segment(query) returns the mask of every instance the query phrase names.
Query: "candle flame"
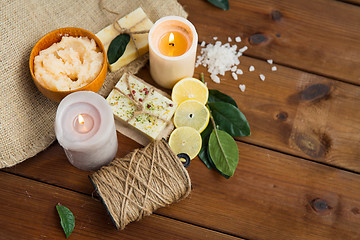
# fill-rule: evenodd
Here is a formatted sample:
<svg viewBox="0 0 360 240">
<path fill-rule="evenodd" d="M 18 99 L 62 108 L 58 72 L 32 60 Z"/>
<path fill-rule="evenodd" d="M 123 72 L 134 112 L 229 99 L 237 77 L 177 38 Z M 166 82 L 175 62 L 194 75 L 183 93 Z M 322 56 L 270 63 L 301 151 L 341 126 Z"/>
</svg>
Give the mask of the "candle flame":
<svg viewBox="0 0 360 240">
<path fill-rule="evenodd" d="M 174 34 L 172 33 L 170 33 L 169 38 L 169 45 L 175 46 L 174 45 Z"/>
<path fill-rule="evenodd" d="M 80 113 L 78 116 L 78 120 L 79 124 L 82 124 L 80 125 L 84 124 L 84 119 Z"/>
</svg>

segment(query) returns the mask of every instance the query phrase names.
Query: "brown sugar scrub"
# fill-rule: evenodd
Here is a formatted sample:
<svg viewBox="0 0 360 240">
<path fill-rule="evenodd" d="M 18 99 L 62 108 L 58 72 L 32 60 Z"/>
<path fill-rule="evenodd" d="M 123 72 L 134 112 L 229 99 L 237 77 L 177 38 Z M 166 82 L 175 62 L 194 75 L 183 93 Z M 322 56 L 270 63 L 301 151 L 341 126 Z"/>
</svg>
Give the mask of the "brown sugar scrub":
<svg viewBox="0 0 360 240">
<path fill-rule="evenodd" d="M 86 37 L 70 37 L 63 36 L 60 42 L 52 44 L 49 48 L 40 51 L 39 55 L 34 58 L 34 71 L 35 77 L 40 84 L 52 90 L 59 91 L 68 91 L 80 88 L 86 85 L 95 79 L 101 70 L 103 63 L 103 53 L 98 50 L 95 41 Z"/>
</svg>

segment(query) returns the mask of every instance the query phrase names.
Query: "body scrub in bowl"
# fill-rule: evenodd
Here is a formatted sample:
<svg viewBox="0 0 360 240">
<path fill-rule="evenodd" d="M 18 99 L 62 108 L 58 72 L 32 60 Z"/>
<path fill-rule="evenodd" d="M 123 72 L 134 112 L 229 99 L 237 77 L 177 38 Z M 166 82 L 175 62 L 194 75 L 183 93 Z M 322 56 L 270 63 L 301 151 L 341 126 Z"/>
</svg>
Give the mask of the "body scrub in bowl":
<svg viewBox="0 0 360 240">
<path fill-rule="evenodd" d="M 63 36 L 60 42 L 52 44 L 49 48 L 40 51 L 39 55 L 34 58 L 34 71 L 35 77 L 40 84 L 52 90 L 59 91 L 68 91 L 75 90 L 86 85 L 95 79 L 101 69 L 103 62 L 103 53 L 98 51 L 97 52 L 95 40 L 84 37 L 73 37 L 71 36 L 67 37 Z"/>
<path fill-rule="evenodd" d="M 105 79 L 107 71 L 106 53 L 103 45 L 99 39 L 92 33 L 83 29 L 72 27 L 68 27 L 55 30 L 47 34 L 38 41 L 31 52 L 29 63 L 31 75 L 37 88 L 48 98 L 54 101 L 59 102 L 66 96 L 71 93 L 77 91 L 90 91 L 97 92 L 101 87 Z"/>
</svg>

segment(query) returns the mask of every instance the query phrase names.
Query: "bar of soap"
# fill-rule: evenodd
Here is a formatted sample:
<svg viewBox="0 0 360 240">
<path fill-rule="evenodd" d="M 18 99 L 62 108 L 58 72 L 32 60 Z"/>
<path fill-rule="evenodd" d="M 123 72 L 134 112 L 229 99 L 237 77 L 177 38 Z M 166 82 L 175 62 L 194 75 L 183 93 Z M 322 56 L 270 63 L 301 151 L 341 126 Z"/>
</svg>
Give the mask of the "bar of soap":
<svg viewBox="0 0 360 240">
<path fill-rule="evenodd" d="M 142 80 L 129 73 L 125 73 L 115 86 L 115 87 L 110 93 L 106 100 L 108 101 L 112 109 L 114 115 L 117 120 L 123 121 L 140 131 L 152 140 L 155 140 L 171 120 L 176 108 L 176 104 L 153 88 L 151 85 L 146 83 Z"/>
<path fill-rule="evenodd" d="M 134 42 L 131 38 L 127 46 L 123 55 L 114 63 L 108 65 L 111 72 L 115 71 L 128 64 L 139 57 L 135 47 L 135 43 L 139 51 L 140 56 L 148 52 L 148 33 L 143 34 L 133 34 Z M 118 21 L 120 27 L 128 29 L 131 31 L 137 31 L 150 30 L 153 24 L 150 20 L 145 13 L 142 8 L 138 8 L 119 20 Z M 100 31 L 95 35 L 100 39 L 104 46 L 107 53 L 110 44 L 113 39 L 119 35 L 119 32 L 114 28 L 113 23 Z"/>
</svg>

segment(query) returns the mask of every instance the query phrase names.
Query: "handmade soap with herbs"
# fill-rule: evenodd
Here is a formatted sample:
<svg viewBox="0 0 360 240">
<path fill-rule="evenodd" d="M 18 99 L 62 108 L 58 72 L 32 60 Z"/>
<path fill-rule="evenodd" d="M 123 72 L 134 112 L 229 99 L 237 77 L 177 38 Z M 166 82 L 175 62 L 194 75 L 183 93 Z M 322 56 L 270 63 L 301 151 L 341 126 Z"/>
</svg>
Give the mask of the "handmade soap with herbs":
<svg viewBox="0 0 360 240">
<path fill-rule="evenodd" d="M 133 37 L 128 44 L 123 54 L 117 61 L 112 64 L 109 64 L 109 68 L 112 72 L 117 70 L 131 62 L 140 56 L 148 52 L 148 33 L 143 33 L 141 34 L 132 34 Z M 138 31 L 149 30 L 153 24 L 150 20 L 145 13 L 142 8 L 138 8 L 124 17 L 117 21 L 121 28 L 127 29 L 132 32 Z M 112 24 L 99 31 L 96 36 L 100 39 L 104 46 L 107 53 L 110 44 L 114 38 L 120 34 L 115 28 Z M 138 52 L 137 52 L 136 48 L 137 46 Z"/>
<path fill-rule="evenodd" d="M 167 125 L 171 119 L 176 109 L 176 104 L 153 88 L 153 87 L 131 74 L 125 73 L 116 85 L 107 98 L 107 100 L 111 106 L 114 115 L 117 120 L 126 122 L 130 125 L 143 133 L 151 139 L 157 139 L 157 138 Z"/>
</svg>

